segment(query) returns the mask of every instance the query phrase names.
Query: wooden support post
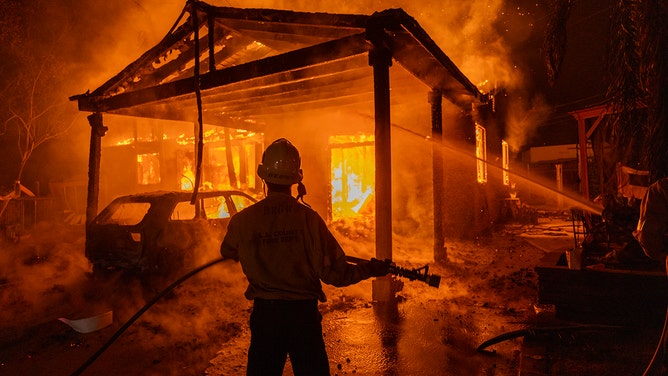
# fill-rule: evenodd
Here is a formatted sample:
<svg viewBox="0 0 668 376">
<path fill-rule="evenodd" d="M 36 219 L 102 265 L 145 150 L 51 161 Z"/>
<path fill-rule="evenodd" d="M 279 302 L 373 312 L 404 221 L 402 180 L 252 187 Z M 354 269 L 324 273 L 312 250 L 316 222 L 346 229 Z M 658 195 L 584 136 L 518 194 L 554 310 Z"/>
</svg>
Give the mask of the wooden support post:
<svg viewBox="0 0 668 376">
<path fill-rule="evenodd" d="M 578 137 L 579 141 L 578 146 L 579 167 L 580 189 L 581 194 L 586 200 L 590 200 L 589 189 L 588 160 L 587 139 L 585 125 L 586 118 L 582 116 L 576 116 L 578 123 Z"/>
<path fill-rule="evenodd" d="M 88 120 L 91 127 L 89 154 L 88 183 L 86 217 L 86 226 L 94 219 L 98 212 L 99 190 L 100 171 L 101 149 L 101 138 L 105 135 L 108 128 L 103 125 L 103 118 L 101 113 L 94 113 L 88 116 Z"/>
<path fill-rule="evenodd" d="M 429 93 L 429 102 L 431 106 L 432 139 L 433 177 L 433 200 L 434 242 L 433 247 L 435 262 L 443 262 L 447 261 L 447 250 L 445 246 L 445 239 L 443 225 L 443 196 L 444 188 L 443 165 L 442 134 L 442 94 L 439 90 L 434 90 Z"/>
<path fill-rule="evenodd" d="M 559 163 L 555 164 L 556 183 L 557 189 L 560 193 L 563 192 L 563 165 L 562 163 Z M 564 206 L 564 196 L 560 194 L 557 198 L 557 207 L 560 211 Z"/>
<path fill-rule="evenodd" d="M 389 69 L 392 63 L 391 51 L 385 46 L 383 38 L 384 34 L 382 28 L 371 30 L 370 36 L 375 48 L 369 52 L 369 64 L 373 67 L 374 83 L 375 131 L 375 187 L 376 195 L 375 199 L 376 221 L 376 259 L 392 259 L 392 204 L 391 163 L 391 132 L 390 109 L 390 78 Z M 396 292 L 400 290 L 396 281 L 389 276 L 374 279 L 372 283 L 372 297 L 374 301 L 385 303 L 396 303 Z"/>
<path fill-rule="evenodd" d="M 390 93 L 389 70 L 391 63 L 391 54 L 389 50 L 383 49 L 374 49 L 369 54 L 370 63 L 373 67 L 374 77 L 375 132 L 375 154 L 376 222 L 376 257 L 380 259 L 392 259 L 392 199 L 391 194 L 392 190 L 391 181 L 391 136 L 390 113 Z"/>
</svg>

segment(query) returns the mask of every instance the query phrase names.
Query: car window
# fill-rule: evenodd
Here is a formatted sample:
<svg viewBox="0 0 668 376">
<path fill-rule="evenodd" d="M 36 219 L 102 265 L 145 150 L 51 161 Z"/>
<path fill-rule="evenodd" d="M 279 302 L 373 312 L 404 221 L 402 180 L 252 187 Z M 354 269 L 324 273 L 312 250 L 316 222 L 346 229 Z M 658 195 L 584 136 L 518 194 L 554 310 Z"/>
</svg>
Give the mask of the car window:
<svg viewBox="0 0 668 376">
<path fill-rule="evenodd" d="M 255 203 L 254 201 L 249 198 L 245 196 L 236 194 L 232 194 L 230 197 L 232 200 L 235 206 L 237 212 L 238 212 L 247 207 Z"/>
<path fill-rule="evenodd" d="M 196 211 L 195 206 L 188 201 L 182 201 L 178 202 L 171 214 L 170 217 L 171 220 L 191 220 L 195 218 Z"/>
<path fill-rule="evenodd" d="M 220 218 L 226 218 L 230 217 L 230 213 L 225 200 L 221 195 L 220 197 L 216 197 L 206 198 L 203 199 L 204 210 L 207 218 L 211 219 Z"/>
<path fill-rule="evenodd" d="M 142 221 L 142 220 L 150 208 L 150 203 L 142 202 L 131 202 L 129 203 L 122 203 L 116 206 L 109 214 L 98 223 L 114 224 L 130 226 L 135 225 Z"/>
</svg>

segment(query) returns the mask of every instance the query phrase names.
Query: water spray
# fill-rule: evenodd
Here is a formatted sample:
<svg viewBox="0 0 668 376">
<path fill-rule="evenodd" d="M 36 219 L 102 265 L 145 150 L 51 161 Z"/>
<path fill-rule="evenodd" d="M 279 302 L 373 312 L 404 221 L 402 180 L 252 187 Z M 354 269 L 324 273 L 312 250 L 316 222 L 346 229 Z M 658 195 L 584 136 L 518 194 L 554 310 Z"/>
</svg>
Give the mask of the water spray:
<svg viewBox="0 0 668 376">
<path fill-rule="evenodd" d="M 396 124 L 392 124 L 392 127 L 399 129 L 437 145 L 437 146 L 456 154 L 485 164 L 489 167 L 508 173 L 527 182 L 557 195 L 565 198 L 574 202 L 574 206 L 595 214 L 600 215 L 602 214 L 602 208 L 583 198 L 572 195 L 566 192 L 562 191 L 517 172 L 510 170 L 466 152 L 462 151 L 457 148 L 435 140 L 430 136 L 424 135 Z"/>
</svg>

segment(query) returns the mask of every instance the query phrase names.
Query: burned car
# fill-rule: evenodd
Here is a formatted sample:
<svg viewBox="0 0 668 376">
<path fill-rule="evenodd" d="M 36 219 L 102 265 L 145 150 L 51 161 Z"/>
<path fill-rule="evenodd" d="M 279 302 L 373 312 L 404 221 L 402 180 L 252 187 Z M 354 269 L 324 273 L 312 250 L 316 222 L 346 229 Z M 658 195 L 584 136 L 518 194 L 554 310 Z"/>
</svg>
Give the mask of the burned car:
<svg viewBox="0 0 668 376">
<path fill-rule="evenodd" d="M 116 270 L 128 270 L 137 271 L 144 275 L 159 276 L 167 280 L 198 266 L 219 257 L 219 248 L 231 217 L 244 208 L 256 202 L 255 198 L 243 192 L 231 190 L 198 192 L 196 203 L 191 205 L 192 193 L 184 191 L 160 191 L 128 195 L 116 198 L 103 209 L 87 227 L 85 255 L 92 265 L 94 274 L 101 274 Z"/>
</svg>

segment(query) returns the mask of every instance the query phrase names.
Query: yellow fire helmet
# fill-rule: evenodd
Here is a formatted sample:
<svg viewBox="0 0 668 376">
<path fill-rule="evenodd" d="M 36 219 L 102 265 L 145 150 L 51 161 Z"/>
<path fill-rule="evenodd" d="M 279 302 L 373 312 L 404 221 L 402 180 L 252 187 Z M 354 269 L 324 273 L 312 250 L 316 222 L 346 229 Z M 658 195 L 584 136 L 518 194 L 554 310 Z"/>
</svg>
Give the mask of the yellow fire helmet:
<svg viewBox="0 0 668 376">
<path fill-rule="evenodd" d="M 296 147 L 285 138 L 281 138 L 276 140 L 266 148 L 263 154 L 262 163 L 258 165 L 257 174 L 264 180 L 269 183 L 284 185 L 290 185 L 300 183 L 303 178 L 303 173 L 301 167 L 301 161 L 299 153 Z"/>
</svg>

